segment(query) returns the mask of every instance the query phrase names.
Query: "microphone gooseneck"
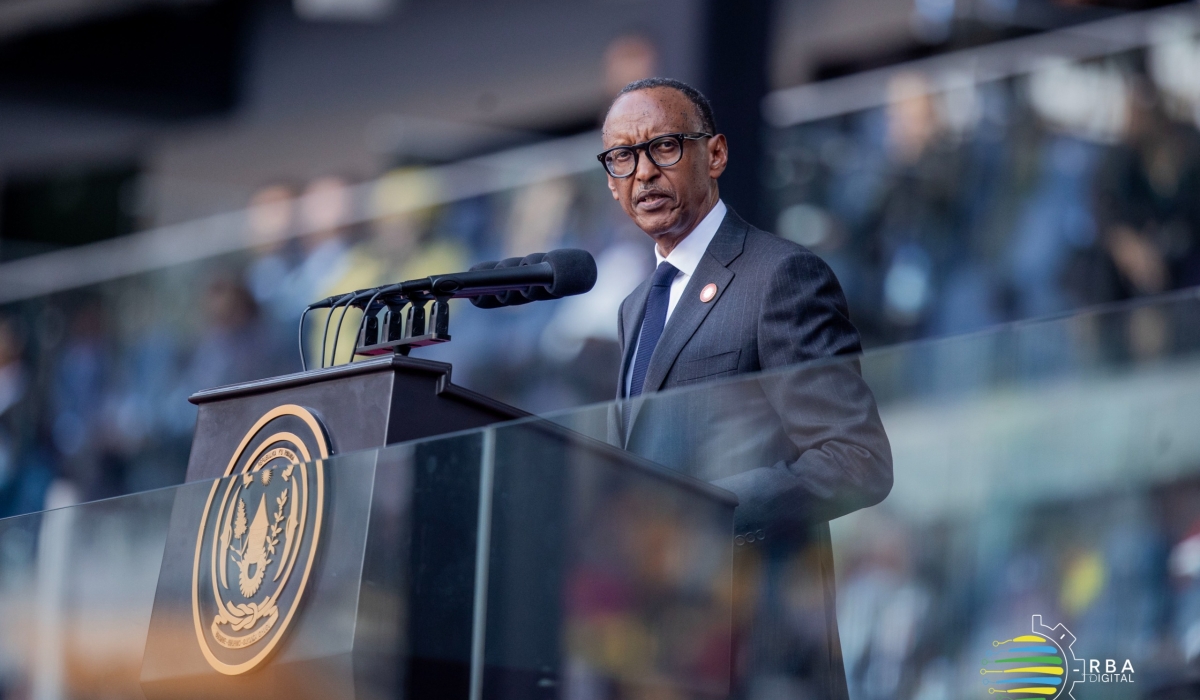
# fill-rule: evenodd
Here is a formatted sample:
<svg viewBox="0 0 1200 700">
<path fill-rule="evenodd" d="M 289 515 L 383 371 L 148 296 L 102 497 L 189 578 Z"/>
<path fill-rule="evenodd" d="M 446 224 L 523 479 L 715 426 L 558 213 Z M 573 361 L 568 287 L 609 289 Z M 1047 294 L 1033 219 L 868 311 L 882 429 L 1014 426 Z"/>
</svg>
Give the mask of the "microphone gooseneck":
<svg viewBox="0 0 1200 700">
<path fill-rule="evenodd" d="M 298 334 L 298 347 L 302 369 L 302 371 L 307 371 L 307 367 L 304 349 L 303 335 L 305 318 L 307 314 L 313 307 L 309 306 L 302 313 L 299 321 Z"/>
<path fill-rule="evenodd" d="M 322 304 L 326 301 L 333 300 L 330 305 L 330 312 L 326 317 L 322 340 L 321 359 L 322 367 L 328 366 L 325 362 L 328 338 L 329 325 L 333 315 L 336 311 L 338 307 L 345 303 L 346 307 L 344 308 L 335 331 L 334 352 L 334 360 L 336 357 L 336 334 L 340 333 L 341 322 L 344 318 L 352 302 L 356 296 L 368 290 L 357 290 L 357 291 L 344 294 L 339 297 L 330 297 L 317 303 Z M 333 364 L 332 358 L 329 365 Z"/>
</svg>

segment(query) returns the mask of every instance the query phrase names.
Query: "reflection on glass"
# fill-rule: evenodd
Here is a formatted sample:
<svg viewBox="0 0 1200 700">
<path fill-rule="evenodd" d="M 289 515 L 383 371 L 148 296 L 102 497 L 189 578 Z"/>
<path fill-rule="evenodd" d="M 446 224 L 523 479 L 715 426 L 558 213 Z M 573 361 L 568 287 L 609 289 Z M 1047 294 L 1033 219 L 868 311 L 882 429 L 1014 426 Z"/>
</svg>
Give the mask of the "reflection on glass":
<svg viewBox="0 0 1200 700">
<path fill-rule="evenodd" d="M 1200 441 L 1192 423 L 1200 410 L 1200 296 L 1181 294 L 958 338 L 916 344 L 639 397 L 639 420 L 652 418 L 660 429 L 641 438 L 653 462 L 609 443 L 624 405 L 605 405 L 328 460 L 330 519 L 312 596 L 274 659 L 290 669 L 322 669 L 255 686 L 258 696 L 334 693 L 352 684 L 363 697 L 444 695 L 598 697 L 797 697 L 838 678 L 813 667 L 820 649 L 838 649 L 849 698 L 981 698 L 995 694 L 1015 644 L 1052 647 L 1077 698 L 1189 693 L 1200 648 Z M 196 526 L 175 532 L 195 498 L 201 508 L 213 484 L 204 482 L 0 520 L 0 677 L 5 693 L 55 697 L 150 697 L 176 657 L 196 652 L 187 595 L 172 600 L 163 583 L 191 583 Z M 859 366 L 891 445 L 896 483 L 884 502 L 843 515 L 863 503 L 832 498 L 791 509 L 785 501 L 757 527 L 715 485 L 770 461 L 779 425 L 773 396 L 790 390 L 812 401 L 828 383 L 854 395 Z M 836 422 L 837 408 L 817 401 L 789 414 L 809 426 Z M 188 635 L 147 647 L 156 625 L 172 626 L 160 603 L 179 613 Z M 826 539 L 818 538 L 824 518 L 833 518 Z"/>
</svg>

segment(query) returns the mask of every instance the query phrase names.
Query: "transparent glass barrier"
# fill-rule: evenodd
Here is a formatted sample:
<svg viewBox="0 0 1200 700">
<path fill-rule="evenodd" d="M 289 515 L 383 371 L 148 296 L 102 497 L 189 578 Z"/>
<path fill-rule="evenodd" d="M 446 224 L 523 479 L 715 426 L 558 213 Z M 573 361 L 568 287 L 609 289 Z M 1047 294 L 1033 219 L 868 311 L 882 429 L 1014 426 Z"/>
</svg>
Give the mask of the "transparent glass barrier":
<svg viewBox="0 0 1200 700">
<path fill-rule="evenodd" d="M 74 698 L 172 698 L 623 697 L 660 694 L 724 698 L 729 688 L 733 496 L 548 422 L 531 422 L 345 455 L 304 465 L 264 458 L 233 476 L 1 520 L 3 567 L 0 571 L 0 679 L 5 697 Z"/>
<path fill-rule="evenodd" d="M 199 555 L 199 517 L 212 496 L 242 482 L 242 474 L 217 481 L 201 482 L 0 520 L 0 616 L 0 691 L 6 697 L 81 698 L 212 697 L 226 678 L 204 663 L 199 637 L 211 618 L 193 618 L 193 595 L 203 598 L 209 579 Z M 328 543 L 318 551 L 316 536 L 302 554 L 315 551 L 314 566 L 305 572 L 306 561 L 273 581 L 274 561 L 287 561 L 286 543 L 304 539 L 303 531 L 274 532 L 253 512 L 233 528 L 235 553 L 220 594 L 227 602 L 241 603 L 235 592 L 241 579 L 243 593 L 265 593 L 274 584 L 283 590 L 279 607 L 300 587 L 305 612 L 282 626 L 283 642 L 269 657 L 269 673 L 259 672 L 249 687 L 260 695 L 266 680 L 275 698 L 281 688 L 294 697 L 330 697 L 326 692 L 352 687 L 355 679 L 346 663 L 357 637 L 368 637 L 374 631 L 358 622 L 396 604 L 361 592 L 364 582 L 387 584 L 394 600 L 397 576 L 381 576 L 383 556 L 368 564 L 365 554 L 369 517 L 384 521 L 377 529 L 394 528 L 407 507 L 396 508 L 408 490 L 393 488 L 374 502 L 376 455 L 355 455 L 317 465 L 295 466 L 291 478 L 307 468 L 309 478 L 323 481 L 324 522 L 315 530 Z M 379 483 L 403 484 L 407 452 L 399 450 L 390 455 L 394 463 Z M 394 536 L 388 543 L 402 553 L 407 538 Z M 294 693 L 297 682 L 312 684 L 313 692 Z M 258 566 L 251 565 L 256 545 L 261 549 Z M 394 629 L 391 637 L 375 641 L 396 645 Z M 276 481 L 285 486 L 282 470 L 275 470 Z M 309 503 L 317 504 L 316 480 Z M 266 480 L 255 473 L 255 486 Z"/>
<path fill-rule="evenodd" d="M 276 521 L 286 523 L 285 475 L 205 482 L 0 521 L 1 664 L 6 693 L 53 697 L 415 697 L 522 698 L 728 697 L 980 698 L 1001 693 L 1026 698 L 1191 697 L 1199 649 L 1200 441 L 1194 423 L 1200 408 L 1200 297 L 1192 292 L 998 330 L 732 378 L 715 362 L 689 386 L 571 412 L 326 460 L 327 514 L 307 591 L 265 665 L 239 676 L 216 672 L 199 647 L 214 624 L 196 624 L 195 576 L 230 605 L 258 604 L 254 563 L 286 556 L 269 551 Z M 214 513 L 210 531 L 198 526 L 204 512 Z"/>
<path fill-rule="evenodd" d="M 163 490 L 0 520 L 0 649 L 0 686 L 5 696 L 51 698 L 84 697 L 140 697 L 138 678 L 175 493 L 199 494 L 208 485 L 196 484 L 173 490 Z"/>
<path fill-rule="evenodd" d="M 714 381 L 651 395 L 626 403 L 551 415 L 547 419 L 728 489 L 741 498 L 735 519 L 734 697 L 968 698 L 1013 693 L 1021 697 L 1049 697 L 1074 688 L 1074 698 L 1189 694 L 1200 654 L 1200 567 L 1193 562 L 1200 522 L 1200 444 L 1194 424 L 1200 409 L 1200 297 L 1189 292 L 956 338 L 903 345 L 848 358 Z M 627 412 L 635 417 L 629 432 L 621 425 Z M 848 688 L 838 688 L 842 667 Z"/>
</svg>

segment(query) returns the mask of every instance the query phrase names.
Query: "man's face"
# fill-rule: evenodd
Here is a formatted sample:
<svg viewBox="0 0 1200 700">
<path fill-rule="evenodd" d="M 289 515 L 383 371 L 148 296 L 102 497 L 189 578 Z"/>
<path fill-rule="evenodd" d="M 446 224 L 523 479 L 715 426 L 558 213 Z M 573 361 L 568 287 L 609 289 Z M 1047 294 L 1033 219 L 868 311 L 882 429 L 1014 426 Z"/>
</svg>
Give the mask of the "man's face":
<svg viewBox="0 0 1200 700">
<path fill-rule="evenodd" d="M 663 253 L 669 252 L 679 240 L 686 236 L 718 200 L 717 179 L 727 164 L 727 150 L 724 135 L 712 138 L 684 142 L 682 158 L 676 165 L 661 168 L 653 163 L 644 151 L 639 151 L 637 170 L 626 178 L 608 178 L 608 185 L 615 199 L 640 228 L 655 239 Z M 671 88 L 653 88 L 623 94 L 612 106 L 605 121 L 602 134 L 605 149 L 643 142 L 664 134 L 703 131 L 695 108 L 684 95 Z"/>
</svg>

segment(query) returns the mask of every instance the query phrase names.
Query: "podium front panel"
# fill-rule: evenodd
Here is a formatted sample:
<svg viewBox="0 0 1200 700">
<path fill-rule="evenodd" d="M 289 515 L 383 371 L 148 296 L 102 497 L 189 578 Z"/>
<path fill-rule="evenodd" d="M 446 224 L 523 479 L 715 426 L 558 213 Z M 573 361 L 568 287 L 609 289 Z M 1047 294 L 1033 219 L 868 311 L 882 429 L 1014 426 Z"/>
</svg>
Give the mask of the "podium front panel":
<svg viewBox="0 0 1200 700">
<path fill-rule="evenodd" d="M 207 484 L 208 489 L 187 489 L 176 494 L 141 671 L 142 688 L 148 698 L 282 698 L 351 697 L 355 686 L 352 656 L 375 473 L 374 460 L 367 455 L 351 455 L 334 465 L 326 461 L 280 467 L 264 486 L 269 469 L 240 473 Z M 290 502 L 304 499 L 308 512 L 294 512 Z M 308 478 L 308 494 L 297 488 L 302 474 Z"/>
</svg>

